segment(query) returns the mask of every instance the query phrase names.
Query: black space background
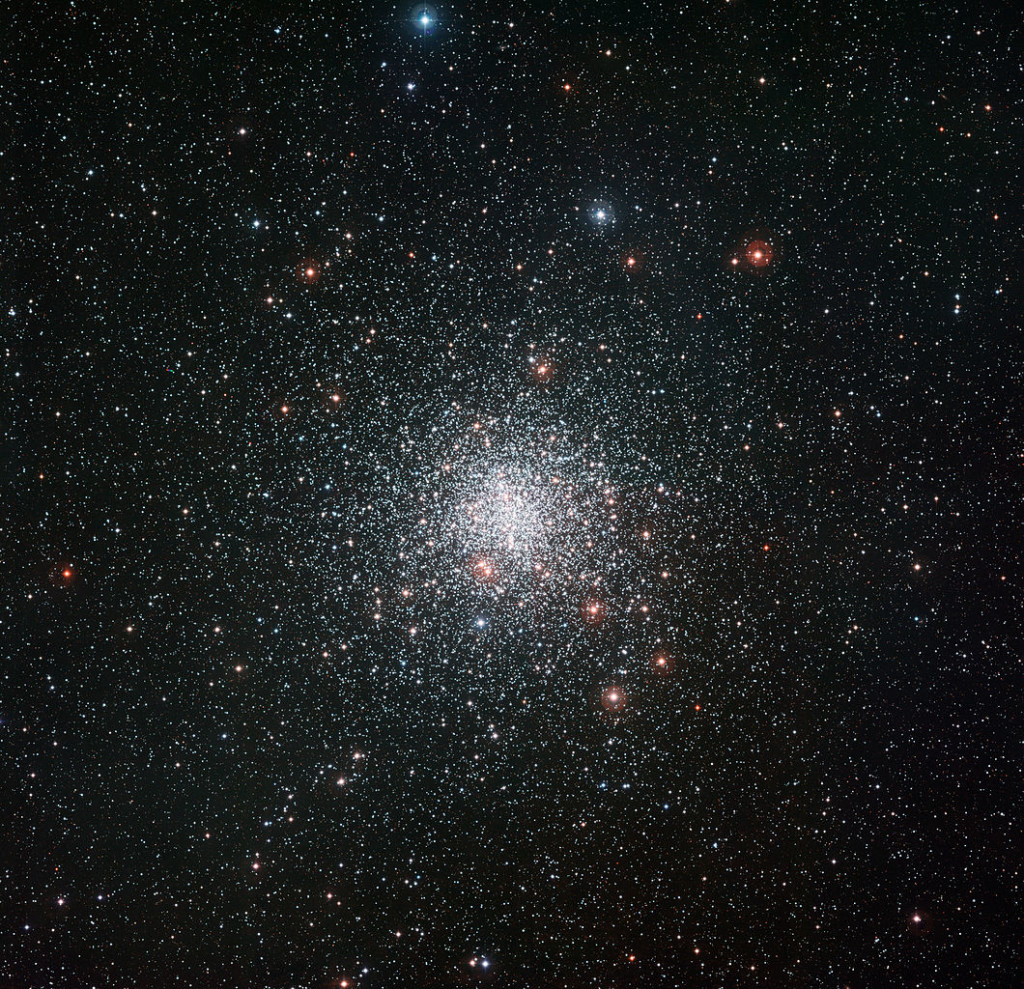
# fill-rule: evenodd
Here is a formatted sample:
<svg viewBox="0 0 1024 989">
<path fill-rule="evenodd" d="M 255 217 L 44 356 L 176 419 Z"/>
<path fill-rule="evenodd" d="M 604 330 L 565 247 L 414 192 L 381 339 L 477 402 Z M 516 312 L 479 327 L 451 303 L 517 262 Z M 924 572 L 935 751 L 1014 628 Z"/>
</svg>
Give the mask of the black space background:
<svg viewBox="0 0 1024 989">
<path fill-rule="evenodd" d="M 2 563 L 0 986 L 173 986 L 1006 986 L 1020 985 L 1022 356 L 1020 333 L 1020 16 L 1012 4 L 778 3 L 439 5 L 428 33 L 414 27 L 421 5 L 318 3 L 15 4 L 0 40 L 0 312 L 5 400 L 0 414 L 0 548 Z M 504 595 L 474 581 L 462 556 L 457 474 L 490 484 L 497 468 L 539 469 L 554 430 L 576 515 L 546 537 L 565 549 L 553 584 Z M 614 682 L 628 695 L 622 712 L 603 710 L 600 691 Z M 590 626 L 579 611 L 596 592 L 609 615 Z M 773 248 L 763 269 L 745 255 L 754 238 Z M 672 657 L 667 676 L 650 669 L 653 655 Z"/>
</svg>

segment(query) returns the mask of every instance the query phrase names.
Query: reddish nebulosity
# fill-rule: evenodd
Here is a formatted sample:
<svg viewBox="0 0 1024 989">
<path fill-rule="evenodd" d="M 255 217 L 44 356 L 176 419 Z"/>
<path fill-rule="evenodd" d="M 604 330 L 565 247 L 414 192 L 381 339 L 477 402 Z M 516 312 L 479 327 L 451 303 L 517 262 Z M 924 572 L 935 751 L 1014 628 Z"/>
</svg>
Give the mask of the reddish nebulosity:
<svg viewBox="0 0 1024 989">
<path fill-rule="evenodd" d="M 50 572 L 50 579 L 53 584 L 66 587 L 72 585 L 76 577 L 76 573 L 71 563 L 60 563 L 53 568 Z"/>
<path fill-rule="evenodd" d="M 658 652 L 651 657 L 650 664 L 653 671 L 660 674 L 666 674 L 671 672 L 675 667 L 675 662 L 673 658 L 664 652 Z"/>
<path fill-rule="evenodd" d="M 752 266 L 758 268 L 766 267 L 772 261 L 773 255 L 773 250 L 771 244 L 765 240 L 761 239 L 754 239 L 747 244 L 745 255 L 747 262 Z"/>
<path fill-rule="evenodd" d="M 590 600 L 585 602 L 582 608 L 583 617 L 586 623 L 593 626 L 599 625 L 603 620 L 606 614 L 606 607 L 603 602 L 596 600 Z"/>
<path fill-rule="evenodd" d="M 538 382 L 545 383 L 550 382 L 554 375 L 554 366 L 552 361 L 542 356 L 533 363 L 533 373 L 535 378 Z"/>
<path fill-rule="evenodd" d="M 475 579 L 484 583 L 492 583 L 497 577 L 497 571 L 494 562 L 486 557 L 478 557 L 471 562 L 471 571 Z"/>
<path fill-rule="evenodd" d="M 622 710 L 625 706 L 627 698 L 624 690 L 618 686 L 614 685 L 608 687 L 602 692 L 601 703 L 604 709 L 610 712 L 617 712 Z"/>
<path fill-rule="evenodd" d="M 624 252 L 620 257 L 620 262 L 623 269 L 630 274 L 637 274 L 645 265 L 646 258 L 643 252 L 638 250 Z"/>
</svg>

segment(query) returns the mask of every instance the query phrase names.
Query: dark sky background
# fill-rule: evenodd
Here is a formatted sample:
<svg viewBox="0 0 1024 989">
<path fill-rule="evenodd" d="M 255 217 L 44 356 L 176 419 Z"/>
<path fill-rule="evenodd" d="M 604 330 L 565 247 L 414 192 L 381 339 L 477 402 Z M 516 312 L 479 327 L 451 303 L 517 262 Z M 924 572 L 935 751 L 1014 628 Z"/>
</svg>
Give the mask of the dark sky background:
<svg viewBox="0 0 1024 989">
<path fill-rule="evenodd" d="M 86 3 L 15 5 L 0 39 L 0 303 L 4 398 L 0 415 L 0 753 L 0 987 L 623 987 L 1009 987 L 1021 984 L 1022 357 L 1019 299 L 1022 22 L 1014 4 L 877 2 L 610 4 Z"/>
</svg>

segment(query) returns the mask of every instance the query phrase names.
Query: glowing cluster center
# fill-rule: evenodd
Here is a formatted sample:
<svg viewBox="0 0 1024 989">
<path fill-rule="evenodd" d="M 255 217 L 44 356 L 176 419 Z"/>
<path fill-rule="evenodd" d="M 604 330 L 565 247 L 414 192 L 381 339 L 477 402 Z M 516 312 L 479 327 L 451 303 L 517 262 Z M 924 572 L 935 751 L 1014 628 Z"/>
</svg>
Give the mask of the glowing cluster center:
<svg viewBox="0 0 1024 989">
<path fill-rule="evenodd" d="M 464 501 L 464 526 L 463 537 L 467 552 L 490 556 L 510 556 L 524 565 L 542 551 L 550 523 L 548 507 L 541 491 L 528 483 L 516 483 L 504 478 L 497 478 L 483 484 Z"/>
</svg>

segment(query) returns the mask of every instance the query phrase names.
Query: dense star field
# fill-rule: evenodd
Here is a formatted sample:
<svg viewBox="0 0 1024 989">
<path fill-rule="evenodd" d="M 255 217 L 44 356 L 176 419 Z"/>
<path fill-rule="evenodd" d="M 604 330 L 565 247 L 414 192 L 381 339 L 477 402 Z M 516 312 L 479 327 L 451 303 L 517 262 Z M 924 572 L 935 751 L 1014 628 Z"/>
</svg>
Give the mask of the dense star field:
<svg viewBox="0 0 1024 989">
<path fill-rule="evenodd" d="M 375 989 L 407 987 L 1008 987 L 1020 985 L 1024 401 L 1020 328 L 1020 13 L 1013 4 L 716 0 L 682 4 L 279 3 L 119 5 L 74 1 L 15 8 L 0 40 L 0 311 L 4 362 L 0 453 L 2 848 L 0 864 L 0 985 L 5 989 L 136 987 Z"/>
</svg>

